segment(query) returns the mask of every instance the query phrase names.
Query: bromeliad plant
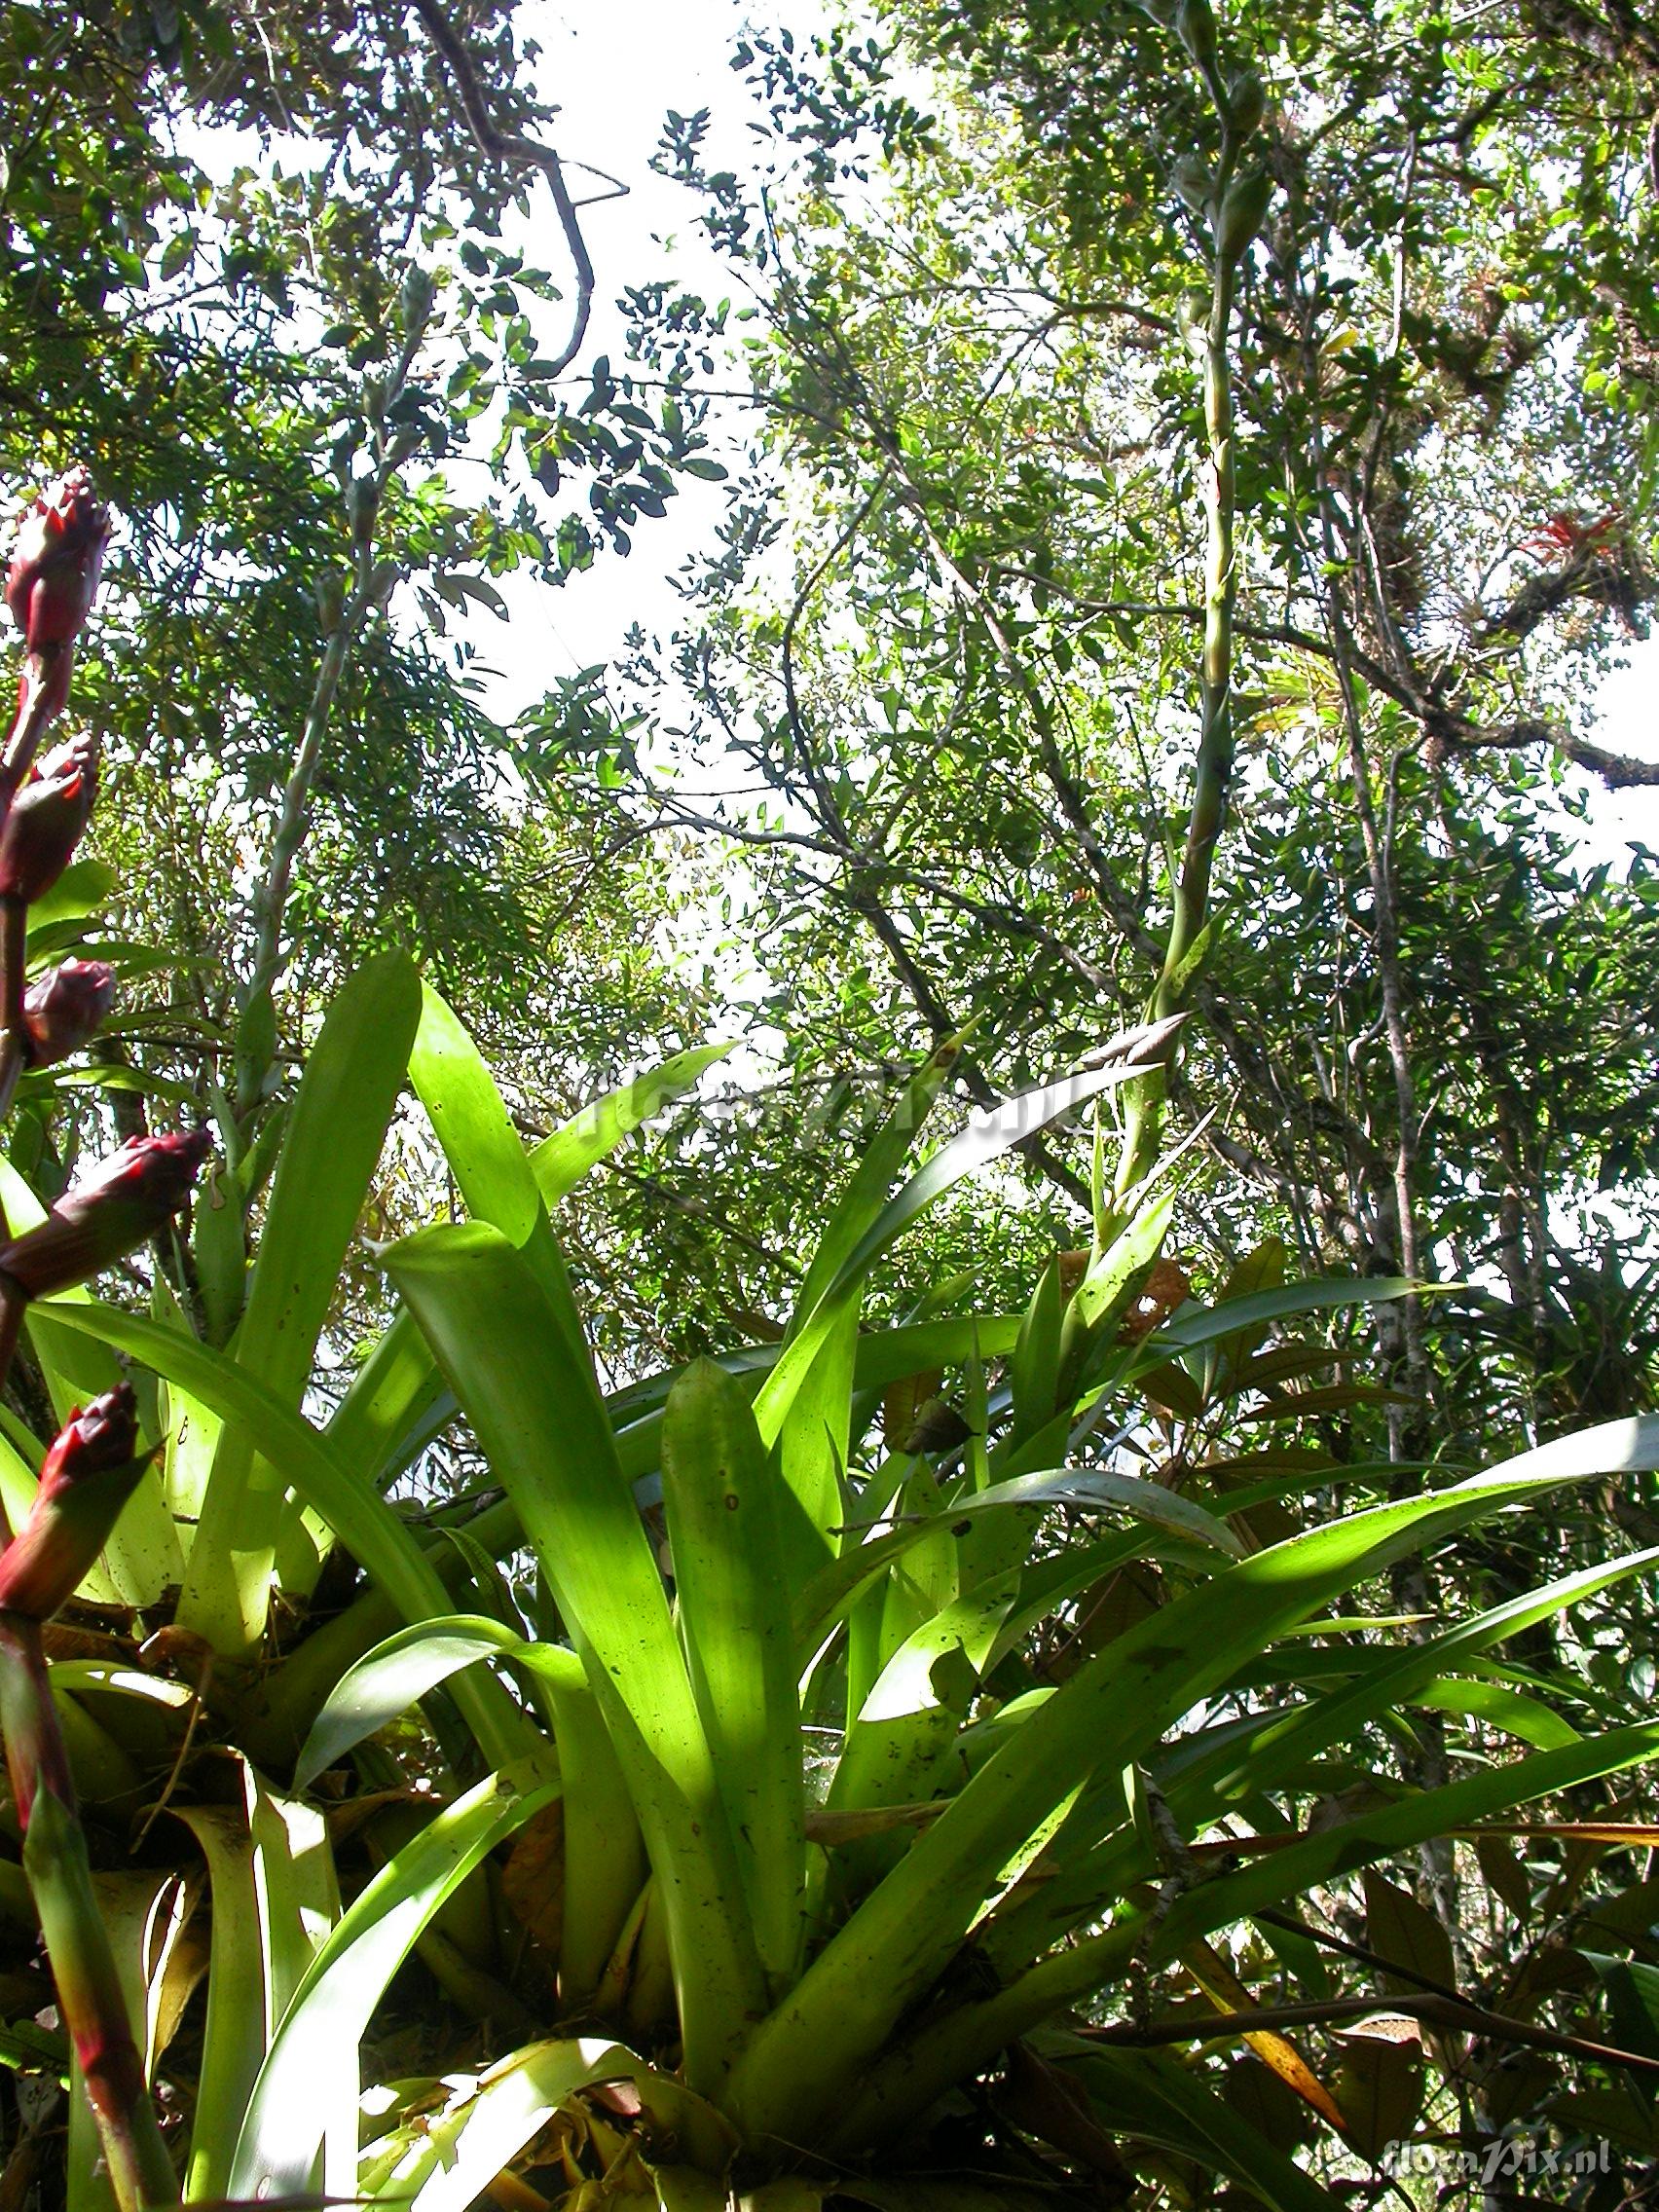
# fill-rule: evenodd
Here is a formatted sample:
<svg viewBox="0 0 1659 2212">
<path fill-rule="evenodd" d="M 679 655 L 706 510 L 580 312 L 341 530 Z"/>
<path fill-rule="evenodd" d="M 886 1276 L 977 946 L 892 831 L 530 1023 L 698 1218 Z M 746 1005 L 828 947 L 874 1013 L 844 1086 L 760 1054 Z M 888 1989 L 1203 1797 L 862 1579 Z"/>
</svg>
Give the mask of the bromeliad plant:
<svg viewBox="0 0 1659 2212">
<path fill-rule="evenodd" d="M 574 1183 L 717 1056 L 675 1060 L 528 1150 L 466 1030 L 400 955 L 372 962 L 340 991 L 286 1116 L 242 1085 L 176 1288 L 157 1266 L 147 1313 L 91 1300 L 81 1285 L 164 1228 L 204 1157 L 201 1134 L 131 1143 L 35 1222 L 20 1177 L 1 1175 L 0 1315 L 62 1423 L 37 1476 L 15 1428 L 0 1443 L 0 1495 L 20 1532 L 0 1558 L 0 1701 L 20 1861 L 0 1858 L 0 1904 L 43 1938 L 71 2047 L 66 2195 L 72 2209 L 339 2198 L 461 2212 L 485 2194 L 508 2209 L 999 2212 L 1123 2199 L 1141 2171 L 1195 2200 L 1206 2179 L 1285 2212 L 1337 2201 L 1292 2155 L 1259 2085 L 1271 2072 L 1340 2155 L 1374 2156 L 1416 2113 L 1392 2061 L 1352 2054 L 1329 2083 L 1281 2031 L 1369 2010 L 1651 2073 L 1659 2052 L 1577 2042 L 1538 2018 L 1558 1981 L 1477 2006 L 1440 1923 L 1370 1869 L 1437 1838 L 1469 1835 L 1493 1865 L 1508 1815 L 1651 1761 L 1659 1728 L 1560 1712 L 1563 1678 L 1520 1674 L 1501 1648 L 1659 1562 L 1637 1551 L 1397 1641 L 1354 1604 L 1395 1566 L 1576 1480 L 1659 1466 L 1659 1420 L 1617 1422 L 1416 1496 L 1338 1510 L 1337 1489 L 1374 1472 L 1319 1454 L 1230 1450 L 1230 1407 L 1283 1420 L 1355 1406 L 1355 1385 L 1319 1385 L 1332 1347 L 1276 1335 L 1291 1318 L 1398 1296 L 1401 1282 L 1288 1284 L 1266 1247 L 1206 1307 L 1163 1254 L 1180 1161 L 1158 1156 L 1179 998 L 1207 941 L 1209 868 L 1229 789 L 1232 486 L 1226 347 L 1232 277 L 1264 194 L 1241 165 L 1251 95 L 1221 77 L 1203 0 L 1161 1 L 1224 112 L 1221 166 L 1195 184 L 1216 223 L 1215 283 L 1194 328 L 1214 474 L 1199 773 L 1170 950 L 1146 1027 L 909 1163 L 962 1048 L 941 1044 L 897 1101 L 830 1214 L 781 1341 L 604 1387 L 553 1225 Z M 96 580 L 106 519 L 74 476 L 30 515 L 7 591 L 26 643 L 20 716 L 0 772 L 0 1089 L 71 1051 L 107 1007 L 109 977 L 75 965 L 31 987 L 27 921 L 87 826 L 96 759 L 83 740 L 36 763 Z M 928 1206 L 1056 1118 L 1124 1088 L 1129 1112 L 1120 1173 L 1097 1135 L 1092 1243 L 1048 1267 L 1023 1315 L 964 1313 L 956 1281 L 896 1324 L 865 1318 L 875 1272 Z M 429 1119 L 467 1215 L 379 1253 L 398 1309 L 325 1419 L 309 1386 L 404 1085 Z M 1332 1999 L 1306 1904 L 1365 1877 L 1367 1955 L 1404 1990 Z M 408 1517 L 387 1493 L 459 1421 L 487 1466 L 484 1509 Z M 377 2051 L 395 1981 L 414 1953 L 458 2026 L 397 2055 Z M 1394 1755 L 1420 1707 L 1440 1714 L 1456 1751 L 1444 1781 Z M 1495 2070 L 1465 2050 L 1448 2070 L 1491 2123 Z M 1655 1839 L 1600 1802 L 1577 1842 Z M 44 2056 L 39 2026 L 13 2019 L 4 2050 L 19 2066 Z M 1169 2055 L 1215 2042 L 1248 2054 L 1214 2068 Z"/>
<path fill-rule="evenodd" d="M 1013 1102 L 904 1170 L 958 1051 L 942 1048 L 909 1086 L 844 1189 L 778 1344 L 605 1391 L 588 1352 L 551 1215 L 581 1174 L 667 1098 L 695 1080 L 707 1053 L 616 1094 L 527 1153 L 480 1058 L 453 1014 L 393 955 L 348 984 L 318 1036 L 287 1131 L 232 1344 L 216 1348 L 174 1299 L 150 1316 L 42 1282 L 33 1351 L 50 1388 L 100 1346 L 161 1377 L 164 1456 L 134 1469 L 129 1402 L 118 1392 L 55 1447 L 11 1580 L 4 1714 L 23 1862 L 86 2080 L 70 2129 L 68 2201 L 314 2200 L 317 2194 L 461 2211 L 485 2192 L 501 2203 L 913 2212 L 1121 2197 L 1148 2158 L 1297 2212 L 1335 2201 L 1214 2080 L 1168 2055 L 1170 2036 L 1247 2040 L 1331 2128 L 1360 2142 L 1371 2107 L 1344 2075 L 1333 2087 L 1259 2009 L 1241 1936 L 1277 1941 L 1309 1991 L 1320 1988 L 1297 1902 L 1427 1838 L 1473 1831 L 1659 1752 L 1659 1728 L 1618 1727 L 1470 1761 L 1443 1788 L 1390 1787 L 1367 1731 L 1408 1729 L 1413 1707 L 1545 1710 L 1507 1684 L 1496 1646 L 1655 1563 L 1640 1552 L 1392 1644 L 1327 1615 L 1403 1553 L 1524 1510 L 1566 1482 L 1659 1461 L 1659 1422 L 1619 1422 L 1419 1497 L 1322 1519 L 1257 1549 L 1267 1507 L 1364 1471 L 1193 1453 L 1136 1475 L 1120 1470 L 1155 1407 L 1195 1436 L 1229 1392 L 1270 1393 L 1319 1368 L 1321 1348 L 1267 1343 L 1290 1316 L 1391 1294 L 1375 1282 L 1276 1286 L 1259 1260 L 1213 1309 L 1154 1269 L 1169 1217 L 1168 1173 L 1084 1265 L 1056 1260 L 1022 1316 L 961 1316 L 958 1284 L 898 1325 L 866 1325 L 871 1271 L 932 1202 L 1020 1136 L 1132 1077 L 1157 1031 L 1123 1039 L 1105 1066 Z M 331 1417 L 309 1419 L 302 1398 L 350 1235 L 407 1073 L 471 1217 L 426 1229 L 380 1254 L 402 1305 Z M 107 1656 L 55 1665 L 66 1755 L 50 1748 L 37 1617 L 62 1598 L 72 1558 L 44 1519 L 94 1483 L 131 1495 L 91 1590 L 153 1621 L 182 1584 L 171 1626 Z M 412 1525 L 384 1493 L 447 1421 L 464 1418 L 500 1496 L 464 1523 Z M 460 2021 L 420 2070 L 361 2071 L 394 1976 L 413 1951 Z M 67 1767 L 77 1768 L 102 1857 L 150 1804 L 143 1871 L 87 1882 Z M 337 1541 L 367 1585 L 344 1611 L 279 1641 Z M 129 2055 L 113 2097 L 94 2068 L 107 2048 L 133 2054 L 166 2093 L 169 2144 Z M 536 1567 L 533 1627 L 494 1562 L 527 1554 Z M 1359 1761 L 1376 1786 L 1361 1801 L 1333 1793 L 1332 1758 Z M 401 1715 L 423 1701 L 431 1725 L 412 1738 Z"/>
<path fill-rule="evenodd" d="M 358 2185 L 461 2205 L 587 2084 L 627 2082 L 632 2128 L 585 2118 L 614 2190 L 667 2205 L 721 2202 L 734 2175 L 756 2203 L 1022 2203 L 1052 2175 L 976 2144 L 977 2183 L 894 2179 L 933 2160 L 929 2120 L 997 2078 L 1016 2046 L 1012 2122 L 1077 2157 L 1090 2126 L 1181 2150 L 1202 2141 L 1211 2163 L 1271 2203 L 1325 2201 L 1304 2174 L 1184 2068 L 1075 2036 L 1079 2009 L 1134 2007 L 1149 1974 L 1176 1960 L 1231 2012 L 1251 2004 L 1208 1940 L 1378 1858 L 1652 1755 L 1659 1732 L 1640 1726 L 1488 1769 L 1304 1834 L 1294 1817 L 1328 1754 L 1454 1677 L 1504 1637 L 1653 1560 L 1645 1553 L 1393 1650 L 1305 1690 L 1296 1631 L 1397 1559 L 1600 1464 L 1650 1464 L 1659 1426 L 1626 1423 L 1415 1500 L 1374 1507 L 1251 1552 L 1239 1517 L 1285 1484 L 1282 1468 L 1253 1490 L 1217 1468 L 1181 1492 L 1119 1473 L 1088 1442 L 1146 1379 L 1240 1355 L 1270 1319 L 1399 1286 L 1306 1285 L 1166 1313 L 1144 1335 L 1125 1328 L 1162 1236 L 1168 1202 L 1149 1202 L 1066 1299 L 1056 1262 L 1023 1318 L 859 1326 L 868 1271 L 920 1210 L 1011 1133 L 972 1128 L 887 1196 L 955 1051 L 930 1060 L 856 1174 L 818 1249 L 783 1346 L 605 1399 L 592 1373 L 538 1180 L 465 1039 L 428 1000 L 411 1068 L 474 1216 L 394 1246 L 384 1261 L 533 1550 L 562 1635 L 534 1637 L 487 1612 L 410 1625 L 350 1670 L 309 1732 L 297 1778 L 309 1784 L 416 1697 L 487 1655 L 503 1660 L 547 1715 L 560 1765 L 556 1892 L 535 1922 L 557 1969 L 558 2010 L 593 2032 L 529 2044 L 443 2107 L 388 2131 Z M 292 2127 L 342 2066 L 343 1936 L 280 2029 L 248 2107 L 231 2190 L 305 2187 L 316 2139 Z M 1144 1562 L 1161 1567 L 1167 1597 L 1054 1684 L 1028 1666 L 1031 1629 Z M 927 1423 L 870 1458 L 862 1448 L 881 1390 L 942 1364 L 967 1377 L 967 1437 L 941 1456 Z M 1021 1130 L 1131 1073 L 1132 1047 L 1115 1066 L 1022 1102 Z M 498 1775 L 473 1794 L 479 1842 L 542 1800 L 524 1768 L 503 1813 Z M 659 1471 L 673 1592 L 643 1526 L 630 1484 Z M 1042 1517 L 1064 1505 L 1089 1517 L 1080 1541 L 1033 1545 Z M 1192 1848 L 1226 1835 L 1243 1865 L 1202 1863 Z M 1297 2080 L 1329 2118 L 1338 2108 L 1304 2067 Z"/>
</svg>

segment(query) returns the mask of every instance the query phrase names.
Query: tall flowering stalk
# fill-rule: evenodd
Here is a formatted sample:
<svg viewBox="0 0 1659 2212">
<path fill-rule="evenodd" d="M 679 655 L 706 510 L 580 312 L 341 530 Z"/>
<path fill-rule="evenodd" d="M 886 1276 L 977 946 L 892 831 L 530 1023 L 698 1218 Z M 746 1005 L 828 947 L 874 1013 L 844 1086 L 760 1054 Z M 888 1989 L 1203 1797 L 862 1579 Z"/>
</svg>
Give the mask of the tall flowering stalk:
<svg viewBox="0 0 1659 2212">
<path fill-rule="evenodd" d="M 72 1415 L 47 1453 L 31 1511 L 16 1536 L 0 1516 L 0 1724 L 23 1858 L 65 2021 L 121 2212 L 178 2202 L 179 2189 L 151 2100 L 114 1956 L 92 1887 L 89 1853 L 48 1678 L 41 1630 L 76 1589 L 107 1541 L 148 1460 L 139 1450 L 134 1396 L 125 1384 Z M 72 468 L 34 500 L 22 517 L 5 580 L 5 601 L 24 640 L 18 711 L 0 765 L 0 1113 L 25 1067 L 52 1064 L 85 1044 L 110 1010 L 114 978 L 101 963 L 69 961 L 30 986 L 26 972 L 27 907 L 55 885 L 85 835 L 97 792 L 96 741 L 80 732 L 43 756 L 42 740 L 68 703 L 75 645 L 95 596 L 111 525 L 84 468 Z M 0 1216 L 0 1383 L 4 1381 L 29 1301 L 82 1283 L 158 1233 L 186 1200 L 208 1145 L 205 1132 L 134 1137 L 67 1191 L 38 1227 L 13 1237 Z"/>
</svg>

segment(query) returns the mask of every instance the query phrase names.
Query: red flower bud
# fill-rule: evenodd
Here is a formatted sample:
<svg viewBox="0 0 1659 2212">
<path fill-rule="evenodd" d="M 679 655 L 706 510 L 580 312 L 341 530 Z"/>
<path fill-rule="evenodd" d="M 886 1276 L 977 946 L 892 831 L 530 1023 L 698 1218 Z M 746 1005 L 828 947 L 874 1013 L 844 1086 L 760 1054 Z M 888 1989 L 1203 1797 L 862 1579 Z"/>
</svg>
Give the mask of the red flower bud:
<svg viewBox="0 0 1659 2212">
<path fill-rule="evenodd" d="M 94 598 L 111 531 L 110 511 L 94 498 L 88 470 L 77 465 L 55 482 L 25 509 L 18 525 L 5 586 L 7 605 L 23 635 L 28 652 L 71 644 L 81 629 Z"/>
<path fill-rule="evenodd" d="M 80 1584 L 104 1546 L 145 1462 L 136 1456 L 137 1419 L 133 1389 L 124 1382 L 83 1410 L 76 1410 L 46 1455 L 33 1505 L 22 1530 L 0 1557 L 0 1608 L 42 1620 L 50 1619 Z"/>
<path fill-rule="evenodd" d="M 137 1432 L 136 1400 L 131 1386 L 124 1382 L 83 1409 L 75 1410 L 50 1449 L 43 1463 L 37 1502 L 89 1474 L 123 1465 L 135 1455 Z"/>
<path fill-rule="evenodd" d="M 131 1138 L 57 1201 L 43 1223 L 0 1247 L 0 1273 L 28 1298 L 50 1295 L 83 1282 L 129 1253 L 164 1226 L 185 1201 L 211 1142 L 207 1130 Z"/>
<path fill-rule="evenodd" d="M 38 1068 L 54 1064 L 79 1050 L 94 1034 L 110 1011 L 116 991 L 113 971 L 103 962 L 69 959 L 25 991 L 22 1017 L 28 1038 L 30 1064 Z"/>
<path fill-rule="evenodd" d="M 92 736 L 84 735 L 64 743 L 39 762 L 13 800 L 0 827 L 0 894 L 32 903 L 52 888 L 69 863 L 90 820 L 96 790 L 97 747 Z"/>
</svg>

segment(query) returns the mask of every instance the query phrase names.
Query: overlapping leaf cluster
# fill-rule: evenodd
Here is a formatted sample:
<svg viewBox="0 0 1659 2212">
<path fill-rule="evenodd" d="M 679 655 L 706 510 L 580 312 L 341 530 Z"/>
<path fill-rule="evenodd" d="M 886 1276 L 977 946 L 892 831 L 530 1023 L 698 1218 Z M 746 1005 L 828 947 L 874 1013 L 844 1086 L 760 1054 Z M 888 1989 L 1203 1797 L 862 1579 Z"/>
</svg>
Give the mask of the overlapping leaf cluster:
<svg viewBox="0 0 1659 2212">
<path fill-rule="evenodd" d="M 1596 1274 L 1562 1215 L 1602 1175 L 1647 1176 L 1649 1015 L 1630 1009 L 1653 921 L 1645 876 L 1574 883 L 1522 755 L 1589 756 L 1547 707 L 1558 622 L 1638 620 L 1648 586 L 1631 506 L 1643 442 L 1616 392 L 1642 312 L 1607 203 L 1646 236 L 1628 118 L 1568 190 L 1561 152 L 1585 83 L 1562 18 L 1485 9 L 1473 33 L 1418 18 L 1156 5 L 917 19 L 918 52 L 968 57 L 977 104 L 931 126 L 867 43 L 747 49 L 809 195 L 785 212 L 699 171 L 700 118 L 679 123 L 674 157 L 776 299 L 756 369 L 830 531 L 782 613 L 726 612 L 682 667 L 768 789 L 734 827 L 805 873 L 777 876 L 769 948 L 825 1046 L 890 1077 L 857 1145 L 697 1118 L 683 1272 L 660 1240 L 578 1289 L 563 1235 L 583 1178 L 714 1068 L 706 1047 L 528 1136 L 463 1019 L 401 950 L 363 963 L 333 996 L 290 1100 L 276 1094 L 272 962 L 243 994 L 188 1252 L 162 1240 L 120 1296 L 35 1298 L 17 1397 L 43 1418 L 122 1384 L 158 1445 L 96 1564 L 0 1699 L 23 1851 L 0 1850 L 14 2188 L 81 2207 L 287 2199 L 708 2212 L 994 2212 L 1172 2199 L 1314 2210 L 1387 2187 L 1403 2144 L 1477 2173 L 1504 2138 L 1565 2152 L 1599 2207 L 1654 2154 L 1651 1641 L 1647 1292 L 1613 1251 Z M 313 774 L 330 689 L 432 673 L 369 619 L 435 507 L 399 471 L 434 430 L 413 364 L 435 298 L 421 275 L 351 296 L 367 232 L 425 190 L 417 159 L 336 215 L 342 318 L 318 343 L 368 374 L 343 507 L 350 571 L 313 572 L 322 624 L 273 721 Z M 312 124 L 367 134 L 384 86 L 413 83 L 360 17 L 272 18 L 283 63 L 235 93 L 208 9 L 72 21 L 68 98 L 108 69 L 179 68 L 233 119 L 267 121 L 284 68 Z M 1582 403 L 1598 510 L 1549 515 L 1504 572 L 1446 581 L 1505 515 L 1476 416 L 1497 409 L 1561 464 L 1565 393 Z M 1602 321 L 1546 256 L 1540 348 L 1463 165 L 1567 215 L 1615 300 Z M 925 1235 L 971 1175 L 1020 1154 L 1076 1211 L 984 1207 L 975 1269 Z M 547 431 L 508 272 L 474 239 L 468 328 L 501 336 L 516 378 L 505 435 Z M 324 515 L 314 371 L 280 351 L 257 408 Z M 312 203 L 249 176 L 241 283 L 283 289 Z M 443 1161 L 434 1219 L 365 1252 L 388 1139 Z M 676 366 L 668 440 L 687 438 L 692 311 L 640 294 L 641 344 Z M 88 2043 L 77 1961 L 117 1960 L 132 2030 Z M 768 1311 L 737 1314 L 708 1252 L 722 1234 L 764 1265 Z M 99 881 L 36 913 L 35 961 L 83 942 Z M 35 1502 L 38 1445 L 11 1408 L 0 1473 L 17 1523 Z M 346 1358 L 342 1282 L 385 1281 L 381 1324 Z M 777 520 L 758 495 L 735 513 L 723 590 Z M 907 166 L 877 216 L 832 199 L 876 174 L 866 144 Z M 1523 116 L 1491 60 L 1525 40 L 1542 52 Z M 615 814 L 574 874 L 598 886 L 639 825 Z M 994 1110 L 935 1143 L 932 1120 L 957 1083 Z M 472 1480 L 440 1507 L 424 1477 L 444 1439 Z M 605 804 L 665 754 L 606 750 Z M 117 2101 L 86 2093 L 114 2046 L 143 2061 Z M 1471 293 L 1504 300 L 1456 382 Z M 1491 1274 L 1485 1301 L 1424 1292 L 1453 1264 Z M 894 1046 L 906 1002 L 935 1036 L 919 1069 Z M 115 369 L 108 271 L 83 304 Z M 1187 1132 L 1192 1108 L 1238 1087 L 1241 1110 Z M 23 10 L 22 64 L 51 58 L 44 16 Z M 1515 1003 L 1549 952 L 1547 1023 Z M 15 1165 L 3 1185 L 14 1227 L 37 1200 Z M 683 781 L 649 801 L 706 825 Z M 321 812 L 344 862 L 365 825 Z M 368 935 L 408 923 L 383 883 Z M 478 994 L 532 1001 L 509 965 Z M 531 734 L 551 759 L 569 696 Z M 880 953 L 847 956 L 849 912 Z"/>
<path fill-rule="evenodd" d="M 753 2206 L 1118 2203 L 1138 2184 L 1305 2208 L 1341 2202 L 1292 2153 L 1317 2127 L 1316 2167 L 1361 2173 L 1420 2124 L 1451 2147 L 1478 2145 L 1512 2117 L 1641 2142 L 1618 2083 L 1657 2065 L 1630 2009 L 1646 1985 L 1641 1894 L 1592 1880 L 1652 1836 L 1639 1810 L 1656 1734 L 1565 1660 L 1528 1664 L 1522 1640 L 1551 1624 L 1590 1647 L 1657 1556 L 1642 1549 L 1401 1637 L 1377 1605 L 1390 1565 L 1527 1517 L 1599 1474 L 1623 1488 L 1659 1456 L 1653 1420 L 1612 1422 L 1412 1500 L 1363 1502 L 1386 1469 L 1344 1462 L 1306 1437 L 1320 1405 L 1355 1403 L 1291 1320 L 1400 1295 L 1399 1282 L 1282 1284 L 1283 1256 L 1264 1251 L 1212 1307 L 1156 1260 L 1170 1204 L 1151 1196 L 1100 1249 L 1050 1267 L 1023 1316 L 965 1310 L 955 1283 L 903 1326 L 860 1326 L 866 1283 L 913 1221 L 1026 1132 L 1139 1076 L 1134 1047 L 904 1164 L 961 1045 L 921 1068 L 826 1221 L 784 1340 L 603 1390 L 548 1211 L 709 1059 L 669 1066 L 527 1152 L 464 1028 L 395 954 L 351 980 L 317 1040 L 288 1131 L 239 1332 L 226 1351 L 202 1342 L 159 1279 L 153 1315 L 80 1297 L 31 1309 L 31 1353 L 55 1395 L 137 1361 L 163 1450 L 85 1591 L 54 1671 L 100 1889 L 187 2202 L 325 2192 L 460 2207 L 511 2169 L 541 2203 Z M 326 1421 L 306 1415 L 313 1349 L 406 1071 L 444 1149 L 464 1209 L 380 1255 L 403 1306 Z M 1443 1836 L 1463 1836 L 1538 1946 L 1490 1959 L 1478 1918 L 1455 1933 L 1375 1867 Z M 406 1518 L 385 1493 L 459 1411 L 499 1489 L 481 1510 Z M 73 2088 L 67 2201 L 98 2202 L 97 2140 Z M 1423 1788 L 1408 1750 L 1419 1714 L 1448 1722 L 1449 1774 Z M 1305 1441 L 1240 1452 L 1237 1423 L 1253 1408 Z M 1351 2031 L 1340 2067 L 1306 2046 L 1306 2025 Z M 1601 1972 L 1612 2024 L 1582 2020 L 1582 1978 Z M 10 2032 L 15 2066 L 41 2061 L 26 2014 Z M 27 1955 L 27 1890 L 8 1893 Z"/>
</svg>

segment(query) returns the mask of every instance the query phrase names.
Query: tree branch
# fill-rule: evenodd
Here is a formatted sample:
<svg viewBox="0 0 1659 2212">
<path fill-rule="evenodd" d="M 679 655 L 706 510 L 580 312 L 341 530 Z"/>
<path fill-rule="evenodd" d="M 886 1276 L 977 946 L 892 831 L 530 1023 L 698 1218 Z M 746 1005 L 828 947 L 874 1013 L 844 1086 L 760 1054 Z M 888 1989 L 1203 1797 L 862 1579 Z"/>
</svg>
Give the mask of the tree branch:
<svg viewBox="0 0 1659 2212">
<path fill-rule="evenodd" d="M 554 356 L 547 375 L 556 376 L 572 362 L 584 342 L 591 314 L 595 278 L 592 263 L 557 153 L 518 134 L 502 131 L 495 123 L 468 48 L 436 0 L 414 0 L 416 13 L 449 69 L 472 136 L 485 157 L 515 167 L 537 169 L 546 180 L 575 276 L 576 289 L 571 327 L 563 350 Z"/>
<path fill-rule="evenodd" d="M 1230 2040 L 1292 2027 L 1328 2025 L 1382 2014 L 1407 2016 L 1440 2027 L 1651 2075 L 1659 2073 L 1659 2059 L 1581 2038 L 1557 2033 L 1523 2020 L 1491 2011 L 1467 2000 L 1434 1994 L 1409 1995 L 1387 1994 L 1259 2009 L 1200 2018 L 1164 2019 L 1140 2026 L 1132 2022 L 1073 2031 L 1092 2043 L 1139 2047 Z"/>
</svg>

